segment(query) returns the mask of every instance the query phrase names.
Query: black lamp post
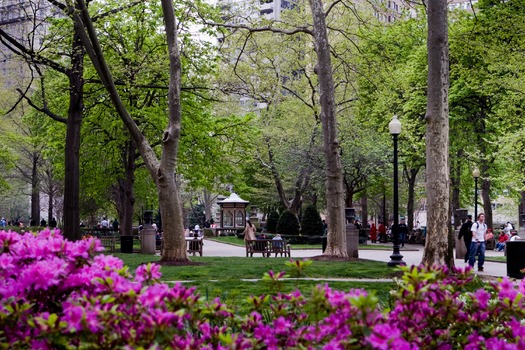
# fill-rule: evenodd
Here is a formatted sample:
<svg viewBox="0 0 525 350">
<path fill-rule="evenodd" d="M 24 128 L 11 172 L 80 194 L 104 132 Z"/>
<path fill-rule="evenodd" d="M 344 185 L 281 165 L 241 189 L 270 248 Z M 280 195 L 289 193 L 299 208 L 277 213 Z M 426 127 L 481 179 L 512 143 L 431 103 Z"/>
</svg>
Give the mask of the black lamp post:
<svg viewBox="0 0 525 350">
<path fill-rule="evenodd" d="M 473 220 L 477 220 L 477 206 L 478 188 L 478 179 L 480 176 L 480 171 L 477 167 L 473 170 L 472 174 L 474 178 L 475 182 L 475 196 L 474 211 L 474 215 L 475 219 Z"/>
<path fill-rule="evenodd" d="M 394 148 L 394 156 L 393 163 L 394 167 L 393 182 L 394 187 L 393 188 L 393 210 L 394 222 L 392 227 L 393 241 L 393 254 L 390 256 L 391 260 L 386 265 L 391 266 L 407 265 L 402 259 L 404 257 L 400 254 L 399 241 L 399 234 L 398 227 L 399 223 L 398 186 L 398 153 L 397 146 L 398 136 L 401 131 L 401 124 L 396 114 L 393 118 L 389 125 L 389 131 L 392 136 L 393 140 Z"/>
</svg>

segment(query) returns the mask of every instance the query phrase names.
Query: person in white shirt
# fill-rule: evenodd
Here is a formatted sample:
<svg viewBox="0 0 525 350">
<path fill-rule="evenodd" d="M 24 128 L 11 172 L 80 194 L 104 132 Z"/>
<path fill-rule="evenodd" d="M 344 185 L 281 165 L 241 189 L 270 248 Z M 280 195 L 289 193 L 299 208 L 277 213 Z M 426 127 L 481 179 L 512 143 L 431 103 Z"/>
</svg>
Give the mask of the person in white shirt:
<svg viewBox="0 0 525 350">
<path fill-rule="evenodd" d="M 510 241 L 513 241 L 520 240 L 520 238 L 517 234 L 517 231 L 511 231 L 511 236 Z"/>
<path fill-rule="evenodd" d="M 505 226 L 504 231 L 506 235 L 510 237 L 511 233 L 511 232 L 513 229 L 513 227 L 511 223 L 510 222 L 506 222 L 508 223 Z"/>
<path fill-rule="evenodd" d="M 484 271 L 483 267 L 485 258 L 486 243 L 485 245 L 485 235 L 487 231 L 487 226 L 484 221 L 486 216 L 481 212 L 478 216 L 477 221 L 473 224 L 471 228 L 472 234 L 472 240 L 470 248 L 469 263 L 470 267 L 474 267 L 476 260 L 476 255 L 480 254 L 479 255 L 478 262 L 478 271 Z"/>
<path fill-rule="evenodd" d="M 195 233 L 200 236 L 200 227 L 197 223 L 194 228 L 194 233 Z"/>
</svg>

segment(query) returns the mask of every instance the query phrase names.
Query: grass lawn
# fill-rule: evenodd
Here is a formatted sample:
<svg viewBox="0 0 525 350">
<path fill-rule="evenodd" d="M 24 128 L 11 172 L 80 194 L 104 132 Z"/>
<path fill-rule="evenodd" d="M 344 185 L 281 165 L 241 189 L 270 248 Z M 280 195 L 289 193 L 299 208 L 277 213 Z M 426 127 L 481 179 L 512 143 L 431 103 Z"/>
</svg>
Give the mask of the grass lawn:
<svg viewBox="0 0 525 350">
<path fill-rule="evenodd" d="M 506 256 L 485 256 L 485 261 L 500 262 L 504 263 L 508 260 L 506 260 Z"/>
<path fill-rule="evenodd" d="M 226 304 L 244 309 L 247 305 L 247 298 L 251 295 L 271 294 L 276 292 L 270 283 L 262 280 L 264 273 L 270 270 L 277 272 L 284 271 L 291 275 L 293 270 L 284 264 L 290 258 L 275 258 L 269 259 L 237 257 L 191 257 L 191 260 L 200 265 L 180 266 L 161 266 L 162 280 L 168 283 L 180 282 L 188 286 L 196 286 L 196 292 L 207 299 L 218 297 Z M 388 267 L 382 262 L 360 260 L 358 261 L 314 261 L 312 265 L 306 267 L 304 275 L 299 279 L 293 278 L 284 280 L 279 291 L 288 292 L 298 289 L 305 294 L 309 294 L 312 288 L 319 284 L 327 284 L 332 288 L 340 290 L 348 290 L 354 288 L 363 288 L 379 297 L 384 305 L 388 304 L 390 290 L 394 288 L 394 282 L 349 281 L 343 279 L 390 279 L 396 274 L 396 270 Z M 160 261 L 160 256 L 115 253 L 114 255 L 120 258 L 133 270 L 141 263 Z M 312 280 L 306 278 L 314 278 L 322 280 Z"/>
</svg>

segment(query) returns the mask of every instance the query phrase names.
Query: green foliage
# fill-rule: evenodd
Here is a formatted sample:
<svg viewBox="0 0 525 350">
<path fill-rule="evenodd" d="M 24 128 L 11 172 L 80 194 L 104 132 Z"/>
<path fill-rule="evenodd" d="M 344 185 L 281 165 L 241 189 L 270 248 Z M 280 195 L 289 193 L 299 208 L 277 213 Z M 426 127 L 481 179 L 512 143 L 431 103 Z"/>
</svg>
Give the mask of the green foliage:
<svg viewBox="0 0 525 350">
<path fill-rule="evenodd" d="M 300 227 L 299 222 L 296 215 L 289 210 L 285 210 L 280 216 L 277 223 L 276 232 L 285 235 L 298 235 L 300 232 Z"/>
<path fill-rule="evenodd" d="M 301 231 L 302 235 L 311 236 L 317 236 L 323 234 L 322 221 L 319 213 L 314 205 L 308 205 L 305 209 L 302 216 L 301 227 Z"/>
<path fill-rule="evenodd" d="M 193 228 L 197 223 L 202 229 L 204 228 L 205 216 L 203 213 L 204 211 L 204 205 L 202 204 L 197 204 L 193 206 L 189 214 L 189 219 L 188 217 L 190 229 L 191 228 Z"/>
<path fill-rule="evenodd" d="M 290 275 L 298 278 L 301 277 L 305 277 L 306 275 L 306 268 L 312 265 L 313 261 L 309 259 L 305 259 L 301 260 L 293 260 L 285 262 L 285 265 L 290 268 Z"/>
<path fill-rule="evenodd" d="M 266 229 L 268 233 L 276 233 L 277 231 L 277 226 L 279 219 L 279 215 L 277 211 L 272 211 L 268 216 L 266 224 Z"/>
</svg>

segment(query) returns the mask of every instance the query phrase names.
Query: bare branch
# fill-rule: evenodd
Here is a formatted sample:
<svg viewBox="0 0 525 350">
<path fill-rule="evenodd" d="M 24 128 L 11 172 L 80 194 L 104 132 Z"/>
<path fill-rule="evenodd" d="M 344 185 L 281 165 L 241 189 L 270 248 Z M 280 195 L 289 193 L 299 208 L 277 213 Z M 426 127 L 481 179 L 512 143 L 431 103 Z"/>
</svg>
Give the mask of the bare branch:
<svg viewBox="0 0 525 350">
<path fill-rule="evenodd" d="M 47 108 L 38 106 L 21 90 L 20 89 L 16 89 L 21 95 L 28 103 L 28 104 L 36 110 L 43 113 L 47 115 L 54 120 L 55 120 L 62 123 L 66 123 L 67 119 L 61 117 L 52 112 Z"/>
<path fill-rule="evenodd" d="M 125 6 L 119 7 L 98 15 L 92 16 L 92 22 L 95 22 L 111 15 L 133 7 L 142 3 L 144 1 L 140 0 L 131 3 Z"/>
<path fill-rule="evenodd" d="M 55 62 L 43 57 L 31 49 L 27 48 L 6 32 L 0 28 L 0 42 L 4 45 L 11 51 L 17 55 L 22 57 L 29 63 L 34 64 L 42 64 L 47 66 L 57 71 L 67 75 L 69 71 L 64 67 Z"/>
<path fill-rule="evenodd" d="M 330 6 L 325 13 L 325 17 L 328 17 L 329 14 L 334 7 L 338 4 L 344 0 L 336 0 L 338 1 L 334 1 Z"/>
</svg>

